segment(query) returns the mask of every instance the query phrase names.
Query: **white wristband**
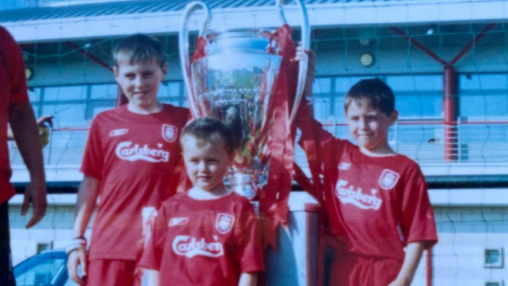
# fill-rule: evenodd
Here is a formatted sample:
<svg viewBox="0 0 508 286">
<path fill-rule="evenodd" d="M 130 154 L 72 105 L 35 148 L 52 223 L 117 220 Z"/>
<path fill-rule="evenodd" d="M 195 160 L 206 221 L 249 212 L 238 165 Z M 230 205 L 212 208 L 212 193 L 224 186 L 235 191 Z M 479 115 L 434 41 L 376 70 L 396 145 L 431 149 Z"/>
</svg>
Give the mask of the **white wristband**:
<svg viewBox="0 0 508 286">
<path fill-rule="evenodd" d="M 84 238 L 74 238 L 72 241 L 72 243 L 66 247 L 66 252 L 68 256 L 71 252 L 72 252 L 79 249 L 86 249 L 87 243 L 86 239 Z"/>
</svg>

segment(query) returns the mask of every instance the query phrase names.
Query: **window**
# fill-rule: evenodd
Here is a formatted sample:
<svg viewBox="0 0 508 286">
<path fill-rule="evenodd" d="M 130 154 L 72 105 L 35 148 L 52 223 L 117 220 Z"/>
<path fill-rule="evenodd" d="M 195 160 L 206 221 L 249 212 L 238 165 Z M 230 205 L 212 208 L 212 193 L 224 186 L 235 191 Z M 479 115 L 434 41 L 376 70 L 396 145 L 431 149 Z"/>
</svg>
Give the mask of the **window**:
<svg viewBox="0 0 508 286">
<path fill-rule="evenodd" d="M 314 113 L 317 119 L 321 121 L 327 121 L 329 117 L 333 117 L 340 121 L 345 118 L 344 105 L 345 95 L 350 88 L 360 80 L 372 78 L 379 78 L 385 81 L 392 89 L 396 97 L 396 108 L 399 112 L 399 118 L 404 119 L 441 119 L 443 115 L 443 102 L 442 98 L 443 80 L 442 75 L 393 75 L 388 76 L 372 75 L 365 76 L 335 77 L 319 77 L 315 79 L 313 86 L 313 93 Z"/>
<path fill-rule="evenodd" d="M 484 267 L 489 268 L 503 268 L 503 251 L 502 247 L 497 249 L 486 249 L 485 252 L 485 256 Z"/>
<path fill-rule="evenodd" d="M 40 253 L 44 251 L 53 249 L 53 242 L 49 242 L 47 243 L 37 243 L 37 253 Z"/>
<path fill-rule="evenodd" d="M 183 82 L 179 81 L 170 81 L 162 83 L 159 89 L 159 98 L 161 102 L 168 103 L 177 106 L 187 106 L 187 100 L 183 91 L 184 87 Z"/>
<path fill-rule="evenodd" d="M 472 119 L 480 119 L 498 117 L 508 118 L 508 76 L 504 74 L 468 74 L 459 76 L 459 92 L 460 96 L 459 101 L 460 116 L 463 118 Z"/>
<path fill-rule="evenodd" d="M 504 286 L 504 284 L 501 280 L 501 282 L 487 282 L 486 281 L 485 286 Z"/>
<path fill-rule="evenodd" d="M 441 75 L 405 75 L 401 76 L 386 76 L 386 82 L 392 89 L 396 97 L 396 108 L 399 112 L 399 118 L 404 119 L 431 119 L 442 118 L 443 106 L 442 92 L 443 86 L 443 80 Z"/>
</svg>

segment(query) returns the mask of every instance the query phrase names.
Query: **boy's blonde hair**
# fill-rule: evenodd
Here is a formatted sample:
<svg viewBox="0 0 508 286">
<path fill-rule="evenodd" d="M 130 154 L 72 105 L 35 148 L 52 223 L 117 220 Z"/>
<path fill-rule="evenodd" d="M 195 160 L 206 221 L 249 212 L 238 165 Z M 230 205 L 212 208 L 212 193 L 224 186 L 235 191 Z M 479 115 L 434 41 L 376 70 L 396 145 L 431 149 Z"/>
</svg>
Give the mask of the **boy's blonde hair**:
<svg viewBox="0 0 508 286">
<path fill-rule="evenodd" d="M 386 83 L 379 79 L 366 79 L 360 81 L 351 87 L 346 96 L 344 106 L 346 114 L 349 107 L 352 101 L 364 101 L 372 107 L 378 109 L 382 112 L 388 116 L 394 112 L 395 108 L 395 98 L 394 94 L 392 90 Z"/>
<path fill-rule="evenodd" d="M 193 136 L 199 141 L 209 143 L 220 144 L 220 143 L 224 144 L 227 154 L 232 154 L 235 149 L 235 141 L 234 133 L 231 127 L 225 123 L 218 119 L 211 117 L 203 117 L 192 121 L 187 124 L 182 131 L 180 138 L 180 143 L 183 149 L 184 145 L 185 136 Z"/>
<path fill-rule="evenodd" d="M 163 47 L 159 41 L 153 37 L 143 34 L 135 34 L 122 39 L 114 46 L 113 52 L 113 63 L 115 67 L 118 67 L 118 55 L 121 53 L 125 53 L 129 54 L 130 58 L 130 64 L 134 64 L 149 61 L 155 60 L 158 65 L 162 68 L 166 64 Z"/>
</svg>

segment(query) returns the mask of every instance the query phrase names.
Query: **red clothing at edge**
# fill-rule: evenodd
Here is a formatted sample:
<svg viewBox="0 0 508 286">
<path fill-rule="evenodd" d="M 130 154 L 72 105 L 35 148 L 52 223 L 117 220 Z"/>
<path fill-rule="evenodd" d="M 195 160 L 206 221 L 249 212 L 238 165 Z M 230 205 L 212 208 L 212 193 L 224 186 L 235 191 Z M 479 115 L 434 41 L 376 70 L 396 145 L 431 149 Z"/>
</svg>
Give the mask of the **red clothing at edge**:
<svg viewBox="0 0 508 286">
<path fill-rule="evenodd" d="M 25 69 L 21 50 L 13 38 L 5 28 L 0 27 L 0 204 L 9 200 L 16 193 L 10 182 L 12 171 L 10 167 L 9 156 L 7 141 L 8 109 L 11 104 L 28 102 L 28 98 L 25 74 Z"/>
<path fill-rule="evenodd" d="M 147 207 L 158 207 L 170 194 L 170 179 L 181 157 L 181 150 L 179 142 L 179 135 L 188 118 L 188 109 L 164 105 L 163 110 L 157 113 L 146 115 L 132 113 L 124 106 L 101 113 L 93 120 L 86 148 L 81 170 L 86 175 L 100 180 L 99 195 L 100 203 L 93 227 L 90 249 L 90 259 L 102 259 L 135 260 L 142 237 L 142 208 Z"/>
<path fill-rule="evenodd" d="M 264 270 L 264 266 L 260 236 L 257 224 L 257 220 L 250 202 L 245 198 L 234 193 L 216 200 L 196 200 L 191 198 L 186 194 L 178 194 L 164 202 L 156 217 L 152 234 L 140 264 L 143 267 L 160 271 L 161 286 L 177 285 L 182 286 L 198 285 L 203 286 L 237 286 L 241 273 L 255 272 Z"/>
<path fill-rule="evenodd" d="M 136 261 L 128 260 L 109 260 L 98 259 L 89 261 L 87 272 L 93 274 L 87 276 L 85 280 L 86 281 L 85 286 L 100 286 L 104 285 L 111 286 L 141 286 L 142 273 L 141 273 Z"/>
</svg>

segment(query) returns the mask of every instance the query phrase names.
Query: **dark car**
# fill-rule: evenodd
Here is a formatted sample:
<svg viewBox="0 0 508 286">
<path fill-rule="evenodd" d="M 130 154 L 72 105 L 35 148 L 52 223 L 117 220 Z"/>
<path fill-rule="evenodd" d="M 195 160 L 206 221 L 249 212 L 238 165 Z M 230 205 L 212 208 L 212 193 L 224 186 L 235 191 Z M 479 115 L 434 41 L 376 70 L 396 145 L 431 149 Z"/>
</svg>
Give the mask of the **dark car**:
<svg viewBox="0 0 508 286">
<path fill-rule="evenodd" d="M 78 284 L 69 279 L 66 266 L 67 262 L 67 256 L 64 250 L 51 250 L 49 251 L 44 251 L 25 260 L 14 267 L 14 274 L 17 286 L 77 286 Z"/>
</svg>

